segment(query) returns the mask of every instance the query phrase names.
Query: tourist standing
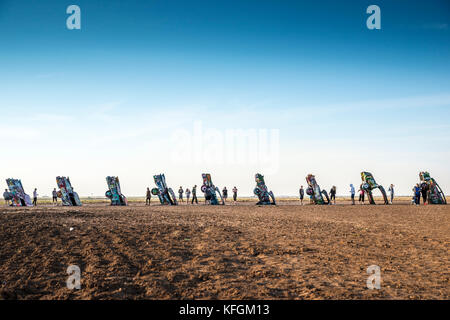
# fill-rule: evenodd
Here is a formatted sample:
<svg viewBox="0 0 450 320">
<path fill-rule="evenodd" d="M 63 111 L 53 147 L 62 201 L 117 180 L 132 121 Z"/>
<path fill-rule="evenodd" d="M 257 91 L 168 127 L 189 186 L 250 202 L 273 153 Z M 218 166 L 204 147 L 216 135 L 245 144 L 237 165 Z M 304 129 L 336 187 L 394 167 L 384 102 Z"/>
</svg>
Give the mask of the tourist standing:
<svg viewBox="0 0 450 320">
<path fill-rule="evenodd" d="M 187 188 L 185 192 L 186 196 L 187 204 L 189 204 L 191 192 L 189 188 Z"/>
<path fill-rule="evenodd" d="M 332 201 L 335 205 L 336 203 L 336 186 L 332 186 L 332 188 L 330 190 L 330 205 L 331 203 Z"/>
<path fill-rule="evenodd" d="M 182 202 L 183 202 L 183 189 L 181 185 L 178 191 L 179 195 L 179 201 Z"/>
<path fill-rule="evenodd" d="M 57 205 L 57 192 L 55 187 L 54 190 L 52 192 L 52 203 L 55 205 Z"/>
<path fill-rule="evenodd" d="M 146 197 L 146 205 L 150 205 L 151 201 L 151 192 L 149 188 L 147 186 Z"/>
<path fill-rule="evenodd" d="M 5 189 L 5 193 L 4 191 L 3 195 L 5 202 L 5 206 L 8 206 L 10 203 L 10 194 L 8 190 L 9 189 Z"/>
<path fill-rule="evenodd" d="M 222 191 L 223 197 L 225 202 L 226 202 L 228 195 L 228 191 L 226 187 L 224 187 Z"/>
<path fill-rule="evenodd" d="M 38 198 L 37 188 L 35 188 L 33 192 L 33 205 L 36 206 L 37 206 L 37 196 Z"/>
<path fill-rule="evenodd" d="M 301 205 L 303 205 L 304 193 L 304 189 L 302 185 L 299 190 L 299 194 Z"/>
<path fill-rule="evenodd" d="M 362 186 L 363 186 L 361 183 L 359 191 L 359 204 L 364 204 L 365 192 L 365 191 Z"/>
<path fill-rule="evenodd" d="M 420 185 L 421 191 L 423 202 L 423 204 L 427 204 L 427 198 L 428 188 L 428 184 L 425 182 L 424 182 Z"/>
<path fill-rule="evenodd" d="M 355 189 L 353 185 L 354 184 L 350 184 L 350 189 L 351 197 L 352 205 L 355 205 Z"/>
<path fill-rule="evenodd" d="M 238 190 L 235 185 L 233 189 L 232 190 L 233 194 L 233 198 L 234 204 L 237 200 L 237 194 Z"/>
<path fill-rule="evenodd" d="M 193 185 L 195 186 L 192 189 L 192 199 L 191 204 L 195 203 L 194 202 L 195 199 L 196 204 L 198 204 L 198 200 L 196 194 L 197 185 Z"/>
<path fill-rule="evenodd" d="M 394 196 L 394 186 L 395 185 L 391 184 L 388 190 L 390 193 L 390 204 L 394 203 L 393 202 Z"/>
<path fill-rule="evenodd" d="M 414 190 L 415 199 L 415 203 L 417 207 L 420 203 L 421 189 L 419 185 L 420 184 L 416 184 L 416 185 L 413 190 Z"/>
</svg>

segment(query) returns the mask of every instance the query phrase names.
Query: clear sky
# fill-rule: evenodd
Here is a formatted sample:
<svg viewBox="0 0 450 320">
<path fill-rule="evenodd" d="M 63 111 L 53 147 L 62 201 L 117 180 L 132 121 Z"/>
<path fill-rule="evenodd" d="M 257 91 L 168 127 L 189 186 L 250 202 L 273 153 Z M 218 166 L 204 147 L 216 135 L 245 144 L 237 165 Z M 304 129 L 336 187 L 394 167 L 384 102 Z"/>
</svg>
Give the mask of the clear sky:
<svg viewBox="0 0 450 320">
<path fill-rule="evenodd" d="M 119 175 L 125 195 L 143 195 L 147 186 L 153 187 L 153 174 L 164 173 L 171 188 L 201 186 L 201 172 L 210 172 L 216 185 L 230 189 L 236 184 L 241 195 L 252 195 L 255 172 L 265 174 L 267 185 L 278 195 L 296 195 L 300 185 L 306 185 L 305 175 L 314 173 L 320 185 L 328 190 L 335 184 L 340 195 L 348 195 L 349 183 L 360 185 L 360 171 L 371 171 L 379 184 L 396 184 L 397 194 L 408 195 L 421 170 L 428 170 L 446 192 L 450 192 L 450 3 L 446 1 L 297 1 L 241 0 L 189 1 L 159 0 L 137 1 L 64 1 L 0 0 L 0 139 L 1 145 L 0 182 L 9 177 L 21 178 L 28 194 L 36 186 L 40 195 L 50 195 L 57 175 L 68 175 L 80 195 L 103 195 L 106 190 L 106 175 Z M 81 7 L 81 30 L 68 30 L 66 9 L 71 3 Z M 368 30 L 366 8 L 374 3 L 381 8 L 381 30 Z"/>
</svg>

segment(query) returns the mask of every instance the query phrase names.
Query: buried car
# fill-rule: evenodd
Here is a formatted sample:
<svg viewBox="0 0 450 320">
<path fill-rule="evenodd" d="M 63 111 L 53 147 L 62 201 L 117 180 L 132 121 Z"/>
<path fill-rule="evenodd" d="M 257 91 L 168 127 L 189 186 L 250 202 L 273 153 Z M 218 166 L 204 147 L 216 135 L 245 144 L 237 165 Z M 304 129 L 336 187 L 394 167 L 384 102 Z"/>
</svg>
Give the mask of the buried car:
<svg viewBox="0 0 450 320">
<path fill-rule="evenodd" d="M 30 197 L 29 195 L 25 193 L 21 180 L 17 179 L 9 178 L 10 179 L 6 179 L 9 191 L 7 197 L 8 198 L 4 200 L 11 200 L 11 206 L 32 206 L 32 202 Z"/>
<path fill-rule="evenodd" d="M 312 197 L 314 204 L 318 204 L 321 205 L 326 204 L 330 204 L 330 200 L 328 194 L 326 190 L 321 190 L 320 187 L 317 182 L 314 175 L 310 174 L 308 174 L 306 178 L 307 184 L 308 184 L 308 188 L 306 190 L 306 194 L 307 194 Z M 325 200 L 323 196 L 325 196 L 326 200 L 325 202 Z"/>
<path fill-rule="evenodd" d="M 367 195 L 369 200 L 369 203 L 373 205 L 375 204 L 374 198 L 372 192 L 374 189 L 378 188 L 383 196 L 384 204 L 387 205 L 389 204 L 385 189 L 382 185 L 377 184 L 372 174 L 368 172 L 361 172 L 361 177 L 363 182 L 361 187 Z"/>
<path fill-rule="evenodd" d="M 275 205 L 276 203 L 274 195 L 272 191 L 269 191 L 265 183 L 264 176 L 258 173 L 255 176 L 256 186 L 254 190 L 254 194 L 258 197 L 259 201 L 255 204 L 260 205 Z"/>
<path fill-rule="evenodd" d="M 201 186 L 201 190 L 204 194 L 206 202 L 212 205 L 219 205 L 217 204 L 225 205 L 224 200 L 222 195 L 218 187 L 215 186 L 212 182 L 211 175 L 208 173 L 203 173 L 202 176 L 203 181 L 203 185 Z M 220 204 L 217 197 L 217 194 L 219 194 L 221 200 Z"/>
<path fill-rule="evenodd" d="M 111 205 L 124 206 L 128 205 L 127 198 L 121 193 L 121 189 L 120 185 L 119 178 L 115 176 L 107 176 L 106 179 L 108 187 L 108 191 L 106 191 L 105 196 L 109 199 L 111 200 Z"/>
<path fill-rule="evenodd" d="M 61 189 L 57 192 L 57 197 L 61 198 L 63 206 L 81 206 L 82 204 L 80 199 L 78 195 L 74 190 L 68 177 L 61 176 L 57 176 L 59 177 L 56 177 L 57 186 Z"/>
<path fill-rule="evenodd" d="M 430 204 L 447 204 L 444 192 L 442 190 L 434 178 L 431 177 L 429 173 L 425 171 L 426 172 L 421 172 L 420 171 L 419 176 L 421 183 L 421 184 L 426 191 L 427 193 L 427 202 Z"/>
<path fill-rule="evenodd" d="M 154 175 L 154 181 L 157 187 L 158 188 L 153 188 L 151 191 L 153 195 L 158 196 L 159 200 L 160 200 L 161 204 L 176 205 L 178 204 L 175 194 L 172 189 L 167 187 L 165 176 L 164 174 L 160 174 L 158 175 Z"/>
</svg>

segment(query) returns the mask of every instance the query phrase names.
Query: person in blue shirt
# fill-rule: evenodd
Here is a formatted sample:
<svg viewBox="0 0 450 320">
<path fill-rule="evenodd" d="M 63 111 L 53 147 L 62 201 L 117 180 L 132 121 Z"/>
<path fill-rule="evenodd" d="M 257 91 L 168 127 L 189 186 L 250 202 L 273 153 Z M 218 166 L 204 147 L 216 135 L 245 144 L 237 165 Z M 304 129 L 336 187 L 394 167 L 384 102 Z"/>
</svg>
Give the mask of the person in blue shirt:
<svg viewBox="0 0 450 320">
<path fill-rule="evenodd" d="M 414 190 L 415 200 L 415 204 L 418 206 L 420 203 L 421 189 L 419 185 L 420 184 L 416 184 L 416 185 L 413 190 Z"/>
<path fill-rule="evenodd" d="M 355 205 L 355 189 L 353 185 L 354 184 L 350 184 L 350 190 L 352 205 Z"/>
</svg>

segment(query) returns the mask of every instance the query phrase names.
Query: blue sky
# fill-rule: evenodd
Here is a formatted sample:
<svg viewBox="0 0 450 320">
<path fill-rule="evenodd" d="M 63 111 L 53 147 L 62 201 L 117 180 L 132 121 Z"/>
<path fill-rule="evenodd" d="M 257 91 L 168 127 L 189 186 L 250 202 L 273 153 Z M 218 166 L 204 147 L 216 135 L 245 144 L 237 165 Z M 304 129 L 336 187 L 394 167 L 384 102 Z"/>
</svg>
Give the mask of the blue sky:
<svg viewBox="0 0 450 320">
<path fill-rule="evenodd" d="M 232 1 L 10 1 L 0 0 L 0 81 L 1 141 L 8 153 L 0 158 L 1 178 L 20 177 L 28 191 L 37 186 L 42 195 L 51 193 L 56 175 L 69 175 L 81 195 L 102 195 L 106 186 L 105 175 L 120 175 L 123 191 L 131 195 L 142 195 L 146 186 L 153 186 L 152 175 L 164 171 L 172 187 L 199 185 L 201 172 L 210 170 L 217 185 L 238 186 L 244 196 L 251 194 L 254 186 L 253 175 L 258 171 L 265 173 L 268 186 L 277 194 L 294 195 L 308 173 L 315 173 L 322 187 L 338 186 L 338 194 L 348 194 L 348 183 L 360 184 L 359 171 L 372 171 L 377 181 L 385 185 L 395 183 L 399 194 L 408 194 L 420 170 L 429 170 L 447 193 L 450 188 L 449 149 L 450 141 L 450 4 L 446 1 L 254 1 L 250 0 Z M 214 146 L 205 136 L 195 137 L 194 128 L 199 122 L 204 129 L 226 137 L 228 130 L 276 130 L 279 136 L 274 153 L 268 161 L 235 163 L 229 161 L 193 160 L 194 148 L 202 144 L 201 153 Z M 68 30 L 66 9 L 71 3 L 81 7 L 81 30 Z M 381 7 L 381 30 L 368 30 L 366 9 L 371 3 Z M 177 157 L 178 149 L 184 149 L 181 162 Z"/>
</svg>

